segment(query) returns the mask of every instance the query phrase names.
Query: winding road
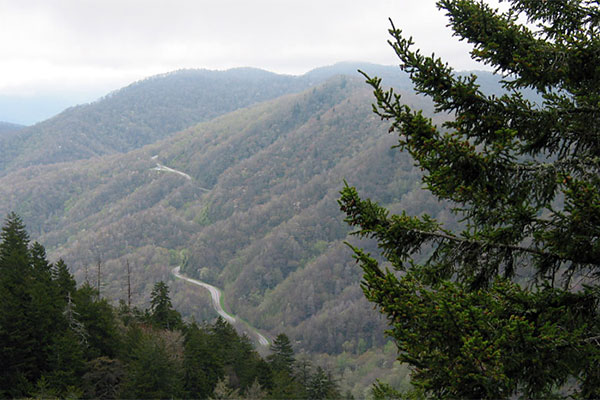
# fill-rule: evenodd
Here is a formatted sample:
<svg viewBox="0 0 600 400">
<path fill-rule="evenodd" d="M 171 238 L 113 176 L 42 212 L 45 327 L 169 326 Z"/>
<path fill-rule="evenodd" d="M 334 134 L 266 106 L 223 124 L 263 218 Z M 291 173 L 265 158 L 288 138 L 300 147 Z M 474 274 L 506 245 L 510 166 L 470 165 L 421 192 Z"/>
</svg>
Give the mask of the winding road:
<svg viewBox="0 0 600 400">
<path fill-rule="evenodd" d="M 152 170 L 167 172 L 174 173 L 184 177 L 188 180 L 192 181 L 192 177 L 188 174 L 184 172 L 168 167 L 160 163 L 156 162 L 156 165 Z M 210 192 L 210 189 L 202 187 L 197 187 L 201 190 L 206 192 Z M 153 156 L 152 159 L 156 160 L 157 156 Z"/>
<path fill-rule="evenodd" d="M 192 177 L 188 174 L 185 173 L 181 171 L 179 171 L 163 165 L 157 162 L 155 167 L 153 169 L 158 171 L 162 171 L 175 173 L 184 177 L 189 180 L 192 180 Z"/>
<path fill-rule="evenodd" d="M 180 266 L 174 268 L 172 272 L 175 277 L 196 285 L 200 286 L 210 291 L 213 307 L 218 314 L 231 324 L 234 325 L 239 323 L 236 319 L 236 317 L 226 312 L 221 305 L 221 290 L 207 283 L 194 279 L 185 276 L 180 273 Z M 248 327 L 257 338 L 259 343 L 264 346 L 268 346 L 270 341 L 256 329 L 245 322 L 241 323 Z"/>
<path fill-rule="evenodd" d="M 213 307 L 217 313 L 232 325 L 240 325 L 247 328 L 257 337 L 259 343 L 263 346 L 269 346 L 269 340 L 256 329 L 243 320 L 238 321 L 235 316 L 228 313 L 221 307 L 221 290 L 207 283 L 194 279 L 185 276 L 180 273 L 180 267 L 178 266 L 171 271 L 175 277 L 204 288 L 210 292 Z M 188 180 L 192 180 L 192 177 L 184 172 L 165 166 L 163 164 L 156 162 L 156 166 L 152 170 L 174 173 L 184 177 Z M 199 187 L 202 191 L 210 192 L 210 189 Z M 155 155 L 151 158 L 155 160 L 159 157 Z"/>
</svg>

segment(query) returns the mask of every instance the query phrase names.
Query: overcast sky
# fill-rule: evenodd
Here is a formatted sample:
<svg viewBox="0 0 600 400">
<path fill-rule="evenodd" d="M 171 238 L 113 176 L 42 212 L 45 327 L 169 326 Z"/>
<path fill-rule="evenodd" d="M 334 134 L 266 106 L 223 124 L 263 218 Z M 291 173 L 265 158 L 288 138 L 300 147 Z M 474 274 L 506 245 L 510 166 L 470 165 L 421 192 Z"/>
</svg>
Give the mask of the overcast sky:
<svg viewBox="0 0 600 400">
<path fill-rule="evenodd" d="M 397 64 L 397 60 L 386 42 L 389 17 L 408 34 L 413 36 L 417 46 L 427 53 L 434 51 L 459 70 L 480 68 L 468 58 L 469 47 L 451 37 L 444 14 L 436 9 L 435 0 L 130 0 L 0 0 L 0 95 L 30 95 L 59 90 L 82 91 L 110 91 L 145 77 L 183 68 L 229 69 L 233 67 L 250 66 L 287 74 L 301 74 L 313 68 L 343 61 L 364 61 L 383 64 Z"/>
</svg>

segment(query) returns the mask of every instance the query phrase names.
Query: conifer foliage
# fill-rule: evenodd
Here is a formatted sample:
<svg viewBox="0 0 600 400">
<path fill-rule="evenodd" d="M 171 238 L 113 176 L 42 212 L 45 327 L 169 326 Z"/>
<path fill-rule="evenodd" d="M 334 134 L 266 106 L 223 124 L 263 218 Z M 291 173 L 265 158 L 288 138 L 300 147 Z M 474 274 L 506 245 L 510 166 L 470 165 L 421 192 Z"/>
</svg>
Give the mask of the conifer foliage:
<svg viewBox="0 0 600 400">
<path fill-rule="evenodd" d="M 305 398 L 317 388 L 329 398 L 339 397 L 336 386 L 331 377 L 320 368 L 314 376 L 317 385 L 308 381 L 301 383 L 295 378 L 293 349 L 285 334 L 278 337 L 275 357 L 264 360 L 253 348 L 249 338 L 238 334 L 234 328 L 220 317 L 214 324 L 185 323 L 172 305 L 167 284 L 161 281 L 156 283 L 151 294 L 150 309 L 141 311 L 122 302 L 118 309 L 99 296 L 98 289 L 86 282 L 78 288 L 65 263 L 60 260 L 53 265 L 47 261 L 44 247 L 37 243 L 31 244 L 23 223 L 17 215 L 10 213 L 0 236 L 0 372 L 0 398 L 97 398 L 101 399 L 132 398 L 154 399 L 163 398 Z"/>
<path fill-rule="evenodd" d="M 367 77 L 376 97 L 375 114 L 391 122 L 390 131 L 399 133 L 398 149 L 408 152 L 422 170 L 425 187 L 439 199 L 450 204 L 462 220 L 462 229 L 450 230 L 429 216 L 393 215 L 373 201 L 361 199 L 353 187 L 345 186 L 339 203 L 358 236 L 376 238 L 383 255 L 395 271 L 386 270 L 375 259 L 358 248 L 353 251 L 364 272 L 363 289 L 368 300 L 375 302 L 391 322 L 390 334 L 396 339 L 401 359 L 413 367 L 412 381 L 417 389 L 435 397 L 504 398 L 519 395 L 538 398 L 552 396 L 600 397 L 600 327 L 598 315 L 600 260 L 600 57 L 600 9 L 596 1 L 572 0 L 540 1 L 510 0 L 510 10 L 502 13 L 483 2 L 468 0 L 440 0 L 437 6 L 446 12 L 455 35 L 473 45 L 472 57 L 502 73 L 506 94 L 497 97 L 480 92 L 475 75 L 460 77 L 441 58 L 423 56 L 393 23 L 390 30 L 392 46 L 419 93 L 431 97 L 438 112 L 454 116 L 440 127 L 405 104 L 393 90 L 383 90 L 380 79 Z M 523 89 L 534 89 L 542 100 L 536 103 L 523 97 Z"/>
</svg>

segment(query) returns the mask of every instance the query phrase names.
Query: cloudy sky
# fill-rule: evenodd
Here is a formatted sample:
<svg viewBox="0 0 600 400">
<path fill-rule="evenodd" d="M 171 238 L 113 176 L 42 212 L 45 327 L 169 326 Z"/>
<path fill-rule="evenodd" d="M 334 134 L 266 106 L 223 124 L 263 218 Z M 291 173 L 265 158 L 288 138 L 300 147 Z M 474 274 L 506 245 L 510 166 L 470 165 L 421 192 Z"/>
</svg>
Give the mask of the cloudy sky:
<svg viewBox="0 0 600 400">
<path fill-rule="evenodd" d="M 58 91 L 103 94 L 148 76 L 184 68 L 226 69 L 231 67 L 250 66 L 288 74 L 301 74 L 313 68 L 342 61 L 365 61 L 383 64 L 397 64 L 396 59 L 386 42 L 389 17 L 408 34 L 413 36 L 417 45 L 427 53 L 434 51 L 445 58 L 457 69 L 472 69 L 477 67 L 468 58 L 468 46 L 452 39 L 444 14 L 436 9 L 434 0 L 137 0 L 0 0 L 0 96 L 32 96 Z"/>
</svg>

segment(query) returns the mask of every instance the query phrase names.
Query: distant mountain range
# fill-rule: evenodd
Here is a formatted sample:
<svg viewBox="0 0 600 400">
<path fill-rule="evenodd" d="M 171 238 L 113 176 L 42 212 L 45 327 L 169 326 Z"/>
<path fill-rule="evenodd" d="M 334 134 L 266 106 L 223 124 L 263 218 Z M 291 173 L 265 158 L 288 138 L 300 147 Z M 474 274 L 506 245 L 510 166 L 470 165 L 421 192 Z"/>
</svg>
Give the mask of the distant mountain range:
<svg viewBox="0 0 600 400">
<path fill-rule="evenodd" d="M 387 132 L 387 124 L 371 112 L 372 91 L 355 71 L 359 68 L 371 74 L 390 77 L 384 82 L 397 88 L 405 102 L 433 115 L 432 104 L 411 92 L 407 77 L 395 67 L 347 64 L 318 69 L 300 77 L 284 76 L 253 69 L 239 69 L 222 72 L 195 70 L 170 73 L 135 83 L 91 104 L 72 108 L 42 123 L 0 137 L 0 215 L 13 210 L 22 216 L 33 238 L 47 247 L 51 258 L 63 257 L 79 281 L 93 280 L 100 264 L 103 293 L 115 301 L 124 297 L 125 263 L 132 264 L 137 303 L 144 304 L 156 280 L 170 281 L 175 304 L 181 311 L 198 319 L 212 317 L 208 303 L 190 295 L 189 288 L 171 279 L 171 270 L 180 264 L 184 273 L 224 288 L 225 306 L 272 336 L 285 331 L 294 341 L 296 348 L 335 361 L 357 392 L 372 382 L 360 381 L 361 371 L 353 367 L 345 371 L 344 357 L 356 359 L 385 345 L 385 323 L 364 299 L 360 287 L 360 274 L 343 241 L 353 241 L 336 202 L 344 181 L 394 210 L 408 210 L 412 215 L 423 211 L 450 224 L 455 223 L 449 211 L 421 190 L 420 173 L 408 156 L 390 148 L 397 140 Z M 365 241 L 361 245 L 377 255 L 375 244 Z M 494 89 L 493 77 L 484 74 L 489 86 Z M 447 117 L 435 116 L 439 123 Z"/>
<path fill-rule="evenodd" d="M 0 135 L 1 135 L 5 133 L 10 133 L 15 132 L 24 128 L 26 127 L 23 125 L 16 124 L 2 121 L 0 121 Z"/>
<path fill-rule="evenodd" d="M 315 70 L 302 76 L 279 75 L 258 69 L 240 68 L 226 71 L 182 70 L 149 78 L 126 87 L 89 104 L 72 107 L 47 120 L 22 130 L 18 134 L 0 138 L 0 176 L 7 171 L 33 165 L 70 161 L 129 151 L 159 140 L 187 127 L 246 106 L 291 93 L 296 93 L 321 82 L 334 75 L 352 71 L 357 76 L 356 68 L 373 69 L 391 75 L 397 68 L 366 64 L 354 65 L 346 63 Z"/>
</svg>

